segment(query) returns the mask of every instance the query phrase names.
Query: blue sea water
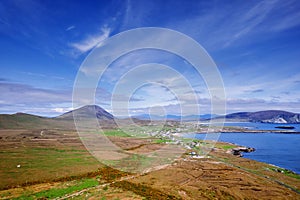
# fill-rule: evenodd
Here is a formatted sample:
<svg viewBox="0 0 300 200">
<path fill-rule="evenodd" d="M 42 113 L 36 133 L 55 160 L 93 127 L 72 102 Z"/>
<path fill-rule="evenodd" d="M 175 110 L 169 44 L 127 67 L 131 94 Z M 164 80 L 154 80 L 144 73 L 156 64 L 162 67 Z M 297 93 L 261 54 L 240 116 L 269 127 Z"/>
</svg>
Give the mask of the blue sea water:
<svg viewBox="0 0 300 200">
<path fill-rule="evenodd" d="M 243 122 L 227 122 L 223 125 L 226 126 L 231 126 L 242 127 L 246 128 L 250 130 L 282 130 L 287 131 L 300 132 L 300 124 L 279 124 L 265 123 L 261 123 Z M 296 129 L 290 129 L 292 130 L 274 128 L 278 126 L 292 126 Z"/>
<path fill-rule="evenodd" d="M 218 140 L 220 141 L 229 142 L 244 146 L 253 147 L 257 150 L 251 153 L 243 153 L 244 157 L 247 158 L 267 163 L 291 170 L 299 174 L 300 174 L 300 134 L 269 133 L 221 133 Z M 198 139 L 205 139 L 206 134 L 186 134 L 182 137 L 194 137 Z"/>
</svg>

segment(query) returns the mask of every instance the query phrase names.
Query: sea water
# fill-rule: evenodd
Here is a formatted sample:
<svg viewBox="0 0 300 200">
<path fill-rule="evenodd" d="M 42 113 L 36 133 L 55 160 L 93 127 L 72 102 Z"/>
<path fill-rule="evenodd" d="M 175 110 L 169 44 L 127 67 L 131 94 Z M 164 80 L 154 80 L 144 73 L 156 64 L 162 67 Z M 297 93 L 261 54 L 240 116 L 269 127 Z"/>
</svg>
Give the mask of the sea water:
<svg viewBox="0 0 300 200">
<path fill-rule="evenodd" d="M 256 151 L 249 153 L 243 153 L 244 157 L 247 158 L 275 165 L 284 168 L 288 169 L 300 174 L 300 134 L 269 133 L 221 133 L 218 140 L 221 141 L 234 143 L 242 146 L 255 147 Z M 194 137 L 198 139 L 205 139 L 206 134 L 184 134 L 183 137 Z"/>
<path fill-rule="evenodd" d="M 300 124 L 280 124 L 266 123 L 262 123 L 244 122 L 227 122 L 223 124 L 225 125 L 223 126 L 228 126 L 239 127 L 246 128 L 250 130 L 274 130 L 278 131 L 282 130 L 283 131 L 300 132 Z M 279 126 L 292 126 L 295 128 L 293 129 L 285 129 L 275 128 Z"/>
</svg>

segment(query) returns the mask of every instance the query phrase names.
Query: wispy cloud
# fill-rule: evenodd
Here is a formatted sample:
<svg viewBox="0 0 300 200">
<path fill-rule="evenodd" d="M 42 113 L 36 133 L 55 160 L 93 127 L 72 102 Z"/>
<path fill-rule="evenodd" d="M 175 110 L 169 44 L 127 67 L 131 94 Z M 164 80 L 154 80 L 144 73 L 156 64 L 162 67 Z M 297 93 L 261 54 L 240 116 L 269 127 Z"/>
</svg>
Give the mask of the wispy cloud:
<svg viewBox="0 0 300 200">
<path fill-rule="evenodd" d="M 217 3 L 211 4 L 211 8 L 203 11 L 199 10 L 199 14 L 192 17 L 188 16 L 168 21 L 166 26 L 183 32 L 195 38 L 209 50 L 220 50 L 220 48 L 230 48 L 230 47 L 244 44 L 250 41 L 256 42 L 268 38 L 273 37 L 273 34 L 300 25 L 299 17 L 300 17 L 298 0 L 294 1 L 293 0 L 284 2 L 276 0 L 271 0 L 269 1 L 247 1 L 240 4 L 238 3 L 229 5 L 224 3 L 223 1 L 217 1 Z M 262 37 L 266 34 L 270 34 L 269 37 Z"/>
<path fill-rule="evenodd" d="M 71 91 L 57 90 L 53 90 L 34 87 L 30 86 L 31 85 L 9 82 L 1 82 L 0 85 L 0 93 L 6 95 L 2 95 L 0 100 L 7 103 L 14 104 L 22 104 L 33 103 L 31 104 L 40 103 L 53 103 L 70 102 L 71 100 Z"/>
<path fill-rule="evenodd" d="M 65 78 L 65 77 L 49 75 L 46 74 L 36 73 L 21 71 L 17 73 L 19 73 L 24 74 L 28 76 L 34 77 L 47 78 L 53 79 L 67 81 L 71 81 Z"/>
<path fill-rule="evenodd" d="M 264 92 L 264 89 L 256 89 L 254 90 L 247 90 L 244 92 L 255 93 L 260 93 Z"/>
<path fill-rule="evenodd" d="M 70 46 L 74 48 L 81 53 L 84 53 L 90 50 L 100 44 L 106 39 L 108 38 L 111 31 L 110 28 L 105 27 L 101 29 L 101 33 L 93 35 L 88 36 L 88 37 L 81 41 L 76 43 L 71 43 Z"/>
<path fill-rule="evenodd" d="M 69 31 L 76 28 L 76 26 L 72 25 L 68 27 L 67 26 L 66 31 Z"/>
<path fill-rule="evenodd" d="M 9 81 L 9 79 L 3 78 L 0 77 L 0 82 L 4 82 Z"/>
<path fill-rule="evenodd" d="M 35 87 L 31 86 L 31 85 L 12 82 L 8 82 L 0 82 L 0 93 L 5 95 L 0 96 L 0 112 L 5 113 L 23 112 L 42 115 L 47 116 L 55 116 L 60 113 L 61 109 L 55 109 L 58 108 L 62 108 L 63 111 L 67 110 L 71 107 L 72 103 L 72 90 L 54 90 Z"/>
<path fill-rule="evenodd" d="M 262 1 L 257 4 L 248 11 L 244 13 L 239 13 L 240 16 L 238 20 L 234 23 L 232 27 L 236 29 L 235 33 L 227 43 L 225 43 L 224 47 L 228 46 L 233 42 L 243 36 L 247 34 L 264 21 L 276 3 L 276 1 Z"/>
<path fill-rule="evenodd" d="M 244 111 L 257 111 L 269 109 L 270 110 L 285 110 L 287 111 L 299 113 L 300 111 L 300 102 L 295 99 L 294 101 L 278 101 L 281 99 L 274 97 L 273 98 L 269 100 L 254 98 L 244 98 L 228 99 L 227 102 L 227 107 L 228 113 Z"/>
<path fill-rule="evenodd" d="M 292 28 L 296 26 L 300 25 L 300 20 L 299 22 L 300 15 L 299 11 L 298 13 L 293 13 L 287 16 L 286 16 L 276 24 L 273 26 L 272 30 L 277 31 L 282 31 L 287 29 Z"/>
</svg>

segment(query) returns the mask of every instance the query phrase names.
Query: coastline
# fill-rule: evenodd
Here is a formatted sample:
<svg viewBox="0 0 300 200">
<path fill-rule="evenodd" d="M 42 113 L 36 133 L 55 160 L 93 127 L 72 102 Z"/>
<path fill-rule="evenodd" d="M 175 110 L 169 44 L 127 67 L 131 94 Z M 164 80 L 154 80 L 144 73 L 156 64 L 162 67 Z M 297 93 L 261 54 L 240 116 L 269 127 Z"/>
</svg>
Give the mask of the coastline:
<svg viewBox="0 0 300 200">
<path fill-rule="evenodd" d="M 300 134 L 300 124 L 298 123 L 292 123 L 294 124 L 288 123 L 271 123 L 251 122 L 240 122 L 238 121 L 228 122 L 229 121 L 225 122 L 219 126 L 216 124 L 214 127 L 214 122 L 211 122 L 211 126 L 210 129 L 217 129 L 217 131 L 225 133 L 228 132 L 241 132 L 260 133 L 279 133 L 296 134 Z M 200 130 L 204 128 L 204 127 L 208 128 L 207 124 L 203 126 L 202 124 L 199 124 Z"/>
<path fill-rule="evenodd" d="M 300 131 L 296 130 L 278 130 L 270 129 L 266 130 L 256 129 L 251 129 L 247 127 L 229 126 L 225 126 L 221 127 L 215 126 L 210 127 L 206 126 L 202 127 L 200 126 L 197 131 L 197 133 L 201 134 L 206 133 L 245 133 L 275 133 L 294 134 L 300 134 Z"/>
<path fill-rule="evenodd" d="M 46 131 L 48 138 L 57 139 L 37 142 L 23 136 L 45 138 L 37 131 L 7 132 L 5 138 L 1 140 L 1 151 L 18 153 L 19 157 L 11 157 L 9 153 L 3 154 L 4 158 L 1 163 L 4 167 L 1 176 L 3 181 L 0 196 L 5 198 L 36 197 L 40 194 L 44 195 L 45 191 L 61 189 L 62 191 L 82 183 L 82 178 L 93 184 L 82 190 L 69 192 L 66 197 L 72 195 L 85 198 L 87 194 L 96 198 L 102 195 L 113 195 L 117 198 L 125 198 L 127 194 L 134 199 L 142 199 L 146 196 L 156 194 L 152 199 L 159 199 L 160 195 L 183 199 L 197 199 L 201 198 L 212 199 L 257 199 L 257 193 L 260 199 L 268 199 L 270 193 L 286 199 L 300 199 L 300 176 L 276 166 L 246 158 L 232 155 L 229 150 L 238 146 L 228 142 L 217 142 L 212 150 L 206 155 L 202 155 L 200 150 L 192 139 L 186 140 L 181 138 L 185 145 L 194 145 L 194 148 L 187 148 L 185 153 L 169 165 L 161 167 L 156 170 L 141 174 L 126 174 L 99 165 L 98 161 L 93 159 L 86 151 L 79 138 L 75 140 L 76 132 L 52 129 Z M 176 141 L 154 137 L 150 140 L 127 137 L 121 134 L 113 136 L 109 135 L 109 139 L 121 147 L 128 150 L 132 153 L 147 152 L 152 151 Z M 58 165 L 62 162 L 57 162 L 56 168 L 52 169 L 52 164 L 59 158 L 70 158 L 81 153 L 83 160 L 71 160 L 73 165 Z M 60 172 L 67 170 L 70 172 L 59 179 L 53 174 L 53 170 Z M 18 174 L 23 174 L 17 180 L 13 176 L 11 170 Z M 21 167 L 9 167 L 9 163 L 21 164 Z M 32 176 L 31 170 L 37 171 L 38 176 Z M 85 164 L 89 158 L 89 169 Z M 11 187 L 5 187 L 4 182 Z M 59 199 L 65 196 L 58 195 Z M 134 195 L 141 195 L 134 198 Z M 105 181 L 105 177 L 110 178 Z M 28 160 L 29 155 L 32 159 Z"/>
<path fill-rule="evenodd" d="M 274 130 L 254 130 L 245 129 L 241 130 L 222 130 L 218 132 L 223 133 L 273 133 L 290 134 L 300 134 L 300 132 L 298 131 L 290 131 Z M 203 134 L 206 132 L 199 132 L 199 134 Z M 216 132 L 208 132 L 211 133 L 218 133 Z"/>
<path fill-rule="evenodd" d="M 264 170 L 276 172 L 280 174 L 279 176 L 283 175 L 295 178 L 299 180 L 300 178 L 300 174 L 292 170 L 288 169 L 266 162 L 264 162 L 249 158 L 245 158 L 241 152 L 245 152 L 250 154 L 256 150 L 254 147 L 245 146 L 235 143 L 223 141 L 212 141 L 217 146 L 212 148 L 212 151 L 208 155 L 217 155 L 214 158 L 225 163 L 251 173 L 273 181 L 275 176 L 266 175 L 265 172 L 254 172 L 252 166 L 263 166 Z M 299 194 L 300 194 L 300 188 L 295 188 L 285 183 L 285 177 L 281 177 L 277 180 L 275 182 Z M 241 165 L 241 163 L 248 163 L 248 165 Z M 195 139 L 202 142 L 204 141 L 200 139 Z M 203 133 L 195 133 L 198 134 L 205 134 Z M 206 140 L 205 140 L 205 142 L 211 142 Z M 240 160 L 237 162 L 234 160 Z M 232 148 L 226 148 L 231 147 Z M 193 156 L 190 157 L 193 158 Z"/>
<path fill-rule="evenodd" d="M 265 141 L 269 134 L 276 134 L 289 134 L 291 133 L 269 132 L 225 132 L 224 138 L 220 139 L 222 132 L 218 132 L 219 136 L 215 139 L 218 141 L 212 141 L 217 144 L 219 142 L 225 143 L 229 145 L 234 145 L 237 149 L 237 146 L 241 150 L 232 148 L 230 149 L 231 153 L 238 156 L 243 155 L 242 151 L 243 152 L 247 152 L 246 156 L 247 158 L 258 162 L 262 162 L 270 165 L 274 165 L 281 168 L 292 172 L 296 174 L 300 174 L 299 169 L 295 163 L 299 162 L 297 158 L 293 158 L 292 154 L 288 153 L 289 152 L 298 153 L 292 150 L 294 145 L 290 146 L 284 152 L 288 152 L 283 154 L 281 150 L 277 151 L 276 145 L 272 145 L 272 141 L 264 144 L 262 144 L 258 141 Z M 192 134 L 194 139 L 202 141 L 208 141 L 205 136 L 207 133 L 199 133 L 177 133 L 176 136 L 184 138 L 191 138 Z M 252 134 L 258 134 L 260 133 L 264 133 L 263 137 L 256 137 Z M 282 159 L 278 160 L 282 156 L 287 158 L 288 160 L 283 162 Z M 244 136 L 240 135 L 237 137 L 240 139 L 236 139 L 235 134 L 245 134 Z M 252 156 L 251 154 L 252 150 L 249 149 L 254 149 L 254 151 L 258 151 Z M 278 135 L 281 139 L 283 136 Z M 197 138 L 197 135 L 202 136 Z M 286 140 L 284 138 L 281 142 Z M 296 135 L 295 133 L 290 135 Z M 208 133 L 208 134 L 214 134 L 212 133 Z M 274 155 L 274 158 L 271 156 Z M 247 141 L 245 141 L 245 137 Z M 257 142 L 255 142 L 257 138 Z M 269 155 L 270 157 L 266 156 Z M 275 152 L 272 151 L 275 150 Z"/>
</svg>

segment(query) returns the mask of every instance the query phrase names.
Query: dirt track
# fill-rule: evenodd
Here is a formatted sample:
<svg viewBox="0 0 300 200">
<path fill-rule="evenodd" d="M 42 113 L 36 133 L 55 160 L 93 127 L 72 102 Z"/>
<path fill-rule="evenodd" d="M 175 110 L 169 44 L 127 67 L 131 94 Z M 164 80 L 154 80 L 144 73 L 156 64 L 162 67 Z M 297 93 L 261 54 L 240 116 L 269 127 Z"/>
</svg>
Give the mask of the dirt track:
<svg viewBox="0 0 300 200">
<path fill-rule="evenodd" d="M 120 198 L 122 199 L 129 195 L 131 199 L 141 199 L 146 196 L 149 199 L 261 199 L 300 199 L 300 195 L 288 187 L 298 191 L 300 190 L 300 183 L 299 179 L 293 178 L 281 173 L 270 170 L 272 166 L 243 158 L 239 158 L 227 153 L 221 149 L 216 149 L 210 153 L 209 158 L 193 159 L 189 155 L 185 155 L 174 163 L 161 169 L 144 174 L 127 175 L 122 173 L 122 179 L 115 170 L 101 170 L 95 173 L 95 177 L 100 175 L 102 178 L 97 187 L 94 187 L 69 194 L 64 197 L 78 196 L 78 198 L 86 198 L 97 199 L 97 197 L 105 196 L 109 199 Z M 22 152 L 26 152 L 32 148 L 47 149 L 47 155 L 37 155 L 42 156 L 49 156 L 50 148 L 55 147 L 55 153 L 66 156 L 70 154 L 69 150 L 75 151 L 74 156 L 82 152 L 82 155 L 89 156 L 89 154 L 85 154 L 84 149 L 80 141 L 73 132 L 52 130 L 44 131 L 42 135 L 40 130 L 33 131 L 15 130 L 2 131 L 1 136 L 1 153 L 10 152 L 14 155 L 23 156 Z M 155 150 L 161 147 L 161 144 L 152 144 L 151 140 L 135 139 L 119 137 L 110 137 L 111 140 L 122 148 L 132 152 L 146 152 Z M 33 191 L 37 192 L 57 187 L 58 183 L 51 183 L 51 178 L 48 183 L 43 183 L 22 188 L 18 188 L 0 191 L 0 195 L 9 193 L 13 195 L 17 196 L 27 191 Z M 81 171 L 90 170 L 97 166 L 96 162 L 88 168 L 84 165 L 76 171 L 77 173 Z M 8 177 L 10 169 L 5 173 L 6 168 L 2 168 L 2 180 L 7 180 L 3 177 Z M 30 168 L 28 172 L 33 171 L 38 172 L 39 168 Z M 2 161 L 1 166 L 8 166 L 9 162 Z M 71 179 L 65 179 L 67 185 L 69 180 L 76 180 L 76 175 Z M 26 181 L 26 170 L 21 177 Z M 63 168 L 57 168 L 57 170 L 68 170 L 65 165 Z M 64 184 L 64 179 L 60 179 L 59 182 Z M 109 186 L 109 189 L 105 190 L 105 186 Z M 71 170 L 70 175 L 75 175 Z M 13 178 L 11 184 L 15 183 Z M 73 167 L 69 165 L 69 170 Z M 77 178 L 83 178 L 81 175 Z M 92 177 L 91 173 L 88 177 Z"/>
</svg>

